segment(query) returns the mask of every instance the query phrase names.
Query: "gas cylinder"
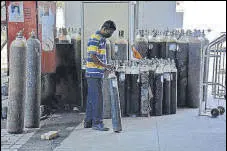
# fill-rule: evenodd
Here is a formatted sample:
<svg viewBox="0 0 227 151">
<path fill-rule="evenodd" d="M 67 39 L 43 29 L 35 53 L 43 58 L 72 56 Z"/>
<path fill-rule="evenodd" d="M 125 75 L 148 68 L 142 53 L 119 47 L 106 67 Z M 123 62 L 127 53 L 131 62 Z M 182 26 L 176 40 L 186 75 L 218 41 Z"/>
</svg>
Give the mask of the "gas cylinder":
<svg viewBox="0 0 227 151">
<path fill-rule="evenodd" d="M 171 73 L 171 97 L 170 110 L 170 114 L 176 114 L 177 106 L 177 72 L 175 69 L 175 73 L 173 70 Z"/>
<path fill-rule="evenodd" d="M 171 81 L 170 73 L 164 73 L 163 78 L 164 78 L 163 89 L 163 93 L 164 91 L 163 96 L 163 102 L 162 109 L 163 107 L 162 111 L 163 109 L 163 114 L 167 114 L 166 115 L 170 114 L 170 110 L 171 96 L 171 90 L 170 92 L 171 88 L 171 84 L 170 79 Z"/>
<path fill-rule="evenodd" d="M 79 103 L 83 111 L 84 109 L 85 111 L 85 102 L 87 101 L 83 102 L 83 97 L 82 92 L 83 92 L 82 88 L 83 83 L 82 76 L 82 68 L 81 51 L 81 33 L 80 29 L 76 29 L 78 30 L 76 32 L 75 30 L 71 37 L 71 40 L 73 45 L 74 57 L 76 69 L 76 73 L 77 83 L 76 82 L 77 87 L 76 90 L 77 88 L 76 96 L 78 96 L 77 100 L 81 102 L 78 102 L 78 105 Z"/>
<path fill-rule="evenodd" d="M 23 36 L 23 32 L 22 31 L 18 32 L 16 39 L 12 42 L 12 43 L 10 47 L 10 52 L 9 65 L 10 63 L 9 70 L 9 95 L 8 108 L 7 129 L 8 133 L 21 133 L 23 132 L 24 124 L 24 118 L 25 90 L 26 82 L 25 84 L 26 78 L 25 74 L 26 62 L 26 56 L 27 46 L 26 41 Z"/>
<path fill-rule="evenodd" d="M 25 127 L 30 128 L 38 128 L 40 124 L 40 113 L 41 93 L 41 46 L 40 42 L 36 37 L 36 36 L 33 30 L 31 33 L 31 37 L 27 40 L 27 44 L 26 63 L 26 90 L 25 109 Z"/>
<path fill-rule="evenodd" d="M 121 118 L 121 113 L 120 104 L 119 95 L 117 79 L 116 75 L 114 73 L 110 73 L 108 77 L 109 81 L 109 88 L 110 92 L 111 106 L 112 122 L 113 130 L 114 132 L 118 132 L 122 131 Z"/>
<path fill-rule="evenodd" d="M 115 42 L 114 46 L 113 53 L 112 52 L 114 60 L 119 60 L 123 61 L 124 60 L 128 60 L 128 42 L 124 37 L 124 32 L 125 31 L 121 30 L 119 32 L 119 39 Z"/>
</svg>

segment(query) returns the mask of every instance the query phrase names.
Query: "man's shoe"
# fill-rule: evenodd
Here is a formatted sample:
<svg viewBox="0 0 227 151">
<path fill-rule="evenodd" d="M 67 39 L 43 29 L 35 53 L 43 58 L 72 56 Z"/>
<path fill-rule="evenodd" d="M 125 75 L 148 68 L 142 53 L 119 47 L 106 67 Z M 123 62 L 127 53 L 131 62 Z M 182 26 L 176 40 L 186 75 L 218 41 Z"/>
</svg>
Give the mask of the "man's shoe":
<svg viewBox="0 0 227 151">
<path fill-rule="evenodd" d="M 92 121 L 84 121 L 84 128 L 92 128 Z"/>
<path fill-rule="evenodd" d="M 98 124 L 93 126 L 92 125 L 92 129 L 102 131 L 109 131 L 109 128 L 105 127 L 104 128 L 104 124 Z"/>
</svg>

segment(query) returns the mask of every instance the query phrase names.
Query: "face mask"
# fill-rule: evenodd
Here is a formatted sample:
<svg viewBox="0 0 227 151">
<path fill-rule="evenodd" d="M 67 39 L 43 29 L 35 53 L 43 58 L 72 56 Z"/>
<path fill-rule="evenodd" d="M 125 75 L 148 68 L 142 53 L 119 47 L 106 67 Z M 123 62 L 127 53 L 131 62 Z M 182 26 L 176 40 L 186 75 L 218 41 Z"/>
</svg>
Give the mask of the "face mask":
<svg viewBox="0 0 227 151">
<path fill-rule="evenodd" d="M 107 38 L 111 37 L 114 31 L 112 30 L 105 29 L 105 33 L 102 35 L 106 38 Z"/>
<path fill-rule="evenodd" d="M 113 34 L 106 33 L 102 35 L 106 38 L 108 38 L 112 36 L 112 35 Z"/>
</svg>

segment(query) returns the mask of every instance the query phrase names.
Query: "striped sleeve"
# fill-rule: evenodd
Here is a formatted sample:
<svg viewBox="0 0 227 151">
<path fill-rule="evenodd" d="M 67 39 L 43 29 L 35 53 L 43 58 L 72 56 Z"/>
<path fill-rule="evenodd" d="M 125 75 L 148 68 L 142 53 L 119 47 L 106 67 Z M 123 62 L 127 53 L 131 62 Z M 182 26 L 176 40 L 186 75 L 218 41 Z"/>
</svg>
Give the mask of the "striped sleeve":
<svg viewBox="0 0 227 151">
<path fill-rule="evenodd" d="M 97 55 L 98 54 L 99 46 L 100 36 L 95 34 L 93 34 L 90 38 L 88 42 L 87 53 L 88 51 L 88 55 L 89 57 L 92 53 L 93 54 Z"/>
</svg>

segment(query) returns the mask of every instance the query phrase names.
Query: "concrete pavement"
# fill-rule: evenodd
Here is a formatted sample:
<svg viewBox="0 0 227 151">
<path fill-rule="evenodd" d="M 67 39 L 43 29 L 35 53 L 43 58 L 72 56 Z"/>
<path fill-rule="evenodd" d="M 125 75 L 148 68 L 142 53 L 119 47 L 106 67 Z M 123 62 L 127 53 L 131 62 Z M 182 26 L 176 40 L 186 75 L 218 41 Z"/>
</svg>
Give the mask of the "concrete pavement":
<svg viewBox="0 0 227 151">
<path fill-rule="evenodd" d="M 198 109 L 178 109 L 177 114 L 154 117 L 145 118 L 140 117 L 134 118 L 122 118 L 123 132 L 119 133 L 115 133 L 111 130 L 107 132 L 101 132 L 90 129 L 84 129 L 82 123 L 77 127 L 75 129 L 54 151 L 226 151 L 226 114 L 222 115 L 217 118 L 212 118 L 204 116 L 198 116 Z M 110 128 L 112 128 L 111 120 L 108 119 L 103 122 Z"/>
</svg>

